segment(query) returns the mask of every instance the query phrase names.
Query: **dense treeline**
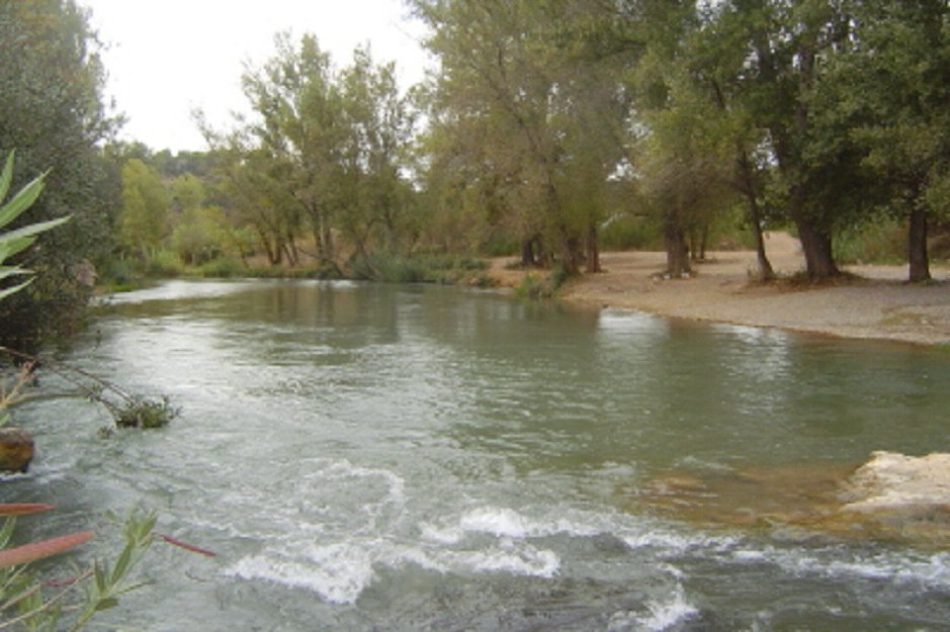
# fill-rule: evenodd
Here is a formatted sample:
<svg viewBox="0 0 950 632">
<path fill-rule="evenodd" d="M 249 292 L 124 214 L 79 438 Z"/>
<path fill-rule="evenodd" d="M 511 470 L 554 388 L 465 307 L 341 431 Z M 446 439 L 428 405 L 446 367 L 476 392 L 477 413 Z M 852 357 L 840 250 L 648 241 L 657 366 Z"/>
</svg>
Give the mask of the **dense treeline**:
<svg viewBox="0 0 950 632">
<path fill-rule="evenodd" d="M 401 91 L 392 64 L 376 62 L 366 47 L 338 66 L 312 36 L 278 35 L 272 59 L 245 72 L 241 82 L 252 113 L 227 125 L 201 120 L 211 151 L 173 154 L 109 141 L 117 123 L 102 101 L 103 73 L 87 17 L 71 0 L 0 1 L 0 150 L 17 149 L 18 181 L 50 168 L 47 196 L 24 222 L 72 213 L 75 219 L 23 263 L 42 272 L 43 283 L 4 307 L 3 328 L 13 331 L 35 314 L 61 314 L 86 296 L 77 271 L 85 261 L 119 282 L 137 273 L 174 274 L 184 266 L 231 274 L 254 265 L 306 268 L 315 275 L 378 276 L 385 260 L 428 254 L 519 254 L 524 266 L 558 266 L 567 274 L 598 271 L 600 246 L 665 246 L 670 276 L 688 275 L 717 231 L 742 225 L 758 251 L 759 273 L 773 277 L 761 232 L 785 226 L 800 236 L 808 277 L 818 280 L 839 274 L 835 242 L 871 227 L 903 226 L 910 280 L 929 279 L 928 238 L 945 229 L 950 207 L 950 10 L 945 0 L 724 0 L 717 2 L 677 0 L 409 0 L 409 9 L 430 28 L 425 44 L 438 62 L 425 84 Z"/>
</svg>

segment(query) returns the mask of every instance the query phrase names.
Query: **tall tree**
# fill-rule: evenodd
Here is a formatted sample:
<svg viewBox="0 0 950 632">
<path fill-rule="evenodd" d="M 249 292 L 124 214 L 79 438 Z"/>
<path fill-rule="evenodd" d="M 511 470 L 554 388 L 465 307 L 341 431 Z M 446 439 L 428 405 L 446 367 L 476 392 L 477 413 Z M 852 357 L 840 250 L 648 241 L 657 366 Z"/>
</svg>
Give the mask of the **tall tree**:
<svg viewBox="0 0 950 632">
<path fill-rule="evenodd" d="M 118 207 L 119 179 L 99 150 L 100 142 L 110 137 L 118 122 L 110 114 L 103 96 L 104 72 L 97 53 L 99 45 L 89 25 L 88 14 L 71 0 L 0 1 L 0 148 L 17 149 L 16 183 L 22 183 L 48 169 L 46 193 L 21 221 L 32 222 L 71 214 L 75 218 L 60 230 L 50 234 L 43 247 L 29 251 L 25 265 L 42 273 L 30 289 L 3 302 L 0 317 L 0 337 L 10 345 L 35 346 L 41 332 L 55 329 L 63 331 L 75 325 L 77 316 L 90 291 L 76 280 L 76 269 L 83 260 L 101 261 L 111 253 L 113 228 Z"/>
<path fill-rule="evenodd" d="M 122 169 L 122 210 L 120 220 L 120 243 L 126 251 L 135 253 L 143 261 L 148 261 L 159 249 L 169 230 L 169 196 L 158 173 L 139 159 L 130 159 Z"/>
<path fill-rule="evenodd" d="M 822 95 L 828 109 L 846 122 L 851 130 L 849 140 L 856 144 L 876 186 L 865 190 L 865 196 L 876 190 L 882 207 L 908 222 L 908 242 L 909 280 L 924 281 L 931 278 L 927 246 L 928 222 L 950 214 L 950 111 L 950 5 L 944 0 L 910 0 L 898 3 L 881 0 L 853 0 L 849 4 L 854 18 L 853 35 L 856 45 L 837 59 Z"/>
<path fill-rule="evenodd" d="M 841 3 L 830 3 L 824 0 L 731 0 L 720 4 L 718 17 L 738 33 L 749 56 L 737 73 L 740 91 L 754 126 L 768 131 L 768 148 L 777 166 L 774 193 L 779 198 L 788 218 L 795 224 L 803 249 L 808 277 L 815 279 L 829 278 L 840 273 L 833 258 L 832 239 L 836 226 L 846 223 L 861 211 L 859 156 L 852 145 L 840 142 L 842 129 L 831 129 L 815 97 L 828 76 L 826 71 L 830 60 L 852 46 L 850 32 L 851 18 Z"/>
</svg>

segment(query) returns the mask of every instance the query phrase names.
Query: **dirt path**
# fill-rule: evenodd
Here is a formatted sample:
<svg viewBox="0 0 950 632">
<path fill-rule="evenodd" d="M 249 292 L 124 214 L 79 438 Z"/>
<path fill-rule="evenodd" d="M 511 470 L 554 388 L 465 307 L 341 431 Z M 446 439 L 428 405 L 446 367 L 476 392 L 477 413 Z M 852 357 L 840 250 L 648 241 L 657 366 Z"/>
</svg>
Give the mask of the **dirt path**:
<svg viewBox="0 0 950 632">
<path fill-rule="evenodd" d="M 750 282 L 755 265 L 755 252 L 710 252 L 710 261 L 697 266 L 697 275 L 691 279 L 665 280 L 658 275 L 665 267 L 665 254 L 658 252 L 605 253 L 602 257 L 604 274 L 586 275 L 569 283 L 560 296 L 567 301 L 601 307 L 627 308 L 673 317 L 802 331 L 849 337 L 887 339 L 928 344 L 950 344 L 950 267 L 935 267 L 931 270 L 937 282 L 925 285 L 906 285 L 906 266 L 852 266 L 845 269 L 863 278 L 842 285 L 819 287 L 793 287 L 787 284 L 763 286 Z M 777 273 L 787 275 L 797 272 L 804 266 L 798 241 L 785 233 L 774 233 L 767 236 L 767 252 Z M 505 269 L 511 258 L 493 260 L 490 272 L 502 286 L 518 286 L 525 272 Z"/>
</svg>

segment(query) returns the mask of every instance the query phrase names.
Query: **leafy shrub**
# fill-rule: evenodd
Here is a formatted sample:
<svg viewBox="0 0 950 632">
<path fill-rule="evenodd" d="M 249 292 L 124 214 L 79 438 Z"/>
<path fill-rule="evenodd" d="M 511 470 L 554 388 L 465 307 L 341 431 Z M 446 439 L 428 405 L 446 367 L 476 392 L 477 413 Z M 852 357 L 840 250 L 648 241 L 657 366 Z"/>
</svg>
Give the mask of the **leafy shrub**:
<svg viewBox="0 0 950 632">
<path fill-rule="evenodd" d="M 246 268 L 241 262 L 231 257 L 219 257 L 205 263 L 199 267 L 197 271 L 199 275 L 203 277 L 220 278 L 227 278 L 246 275 Z"/>
<path fill-rule="evenodd" d="M 220 209 L 215 207 L 190 209 L 184 213 L 180 223 L 174 229 L 171 240 L 174 248 L 181 260 L 190 265 L 200 265 L 221 257 L 224 253 L 229 237 L 224 227 L 226 222 Z"/>
<path fill-rule="evenodd" d="M 115 412 L 115 421 L 117 426 L 121 428 L 130 428 L 153 429 L 165 427 L 178 415 L 178 409 L 172 406 L 166 396 L 158 400 L 150 400 L 139 397 L 133 397 Z"/>
<path fill-rule="evenodd" d="M 474 258 L 445 255 L 419 255 L 410 257 L 386 254 L 376 254 L 357 259 L 352 262 L 350 268 L 351 276 L 358 280 L 369 280 L 394 283 L 445 283 L 449 284 L 461 282 L 473 275 L 471 273 L 487 269 L 487 263 Z"/>
<path fill-rule="evenodd" d="M 836 259 L 842 263 L 900 263 L 906 259 L 906 232 L 902 223 L 896 220 L 881 220 L 861 227 L 839 232 L 835 237 L 834 246 L 834 254 Z"/>
<path fill-rule="evenodd" d="M 605 250 L 658 250 L 663 248 L 662 236 L 658 222 L 652 218 L 622 214 L 618 214 L 610 218 L 601 225 L 600 232 L 601 247 Z"/>
<path fill-rule="evenodd" d="M 168 250 L 160 250 L 153 255 L 144 265 L 143 270 L 146 276 L 153 278 L 174 278 L 180 276 L 184 273 L 184 267 L 176 252 Z"/>
</svg>

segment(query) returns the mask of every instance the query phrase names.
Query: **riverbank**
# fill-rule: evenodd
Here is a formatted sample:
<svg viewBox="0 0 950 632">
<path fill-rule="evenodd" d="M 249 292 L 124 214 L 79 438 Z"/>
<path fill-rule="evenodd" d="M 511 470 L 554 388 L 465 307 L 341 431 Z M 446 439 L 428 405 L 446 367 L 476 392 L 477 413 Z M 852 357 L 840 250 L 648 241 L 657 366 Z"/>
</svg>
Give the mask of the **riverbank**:
<svg viewBox="0 0 950 632">
<path fill-rule="evenodd" d="M 707 263 L 698 264 L 694 278 L 670 280 L 661 277 L 666 255 L 660 252 L 604 253 L 601 258 L 605 273 L 581 276 L 562 287 L 560 298 L 578 304 L 639 310 L 663 316 L 806 332 L 854 338 L 882 339 L 924 344 L 950 344 L 950 267 L 933 266 L 934 283 L 913 286 L 904 282 L 907 267 L 876 265 L 845 266 L 845 270 L 857 276 L 833 285 L 815 286 L 785 282 L 764 285 L 751 281 L 755 263 L 755 253 L 750 251 L 711 252 Z M 784 233 L 769 234 L 767 247 L 771 263 L 779 275 L 790 276 L 803 269 L 804 263 L 797 240 Z M 494 259 L 489 273 L 501 286 L 516 287 L 527 273 L 505 268 L 513 259 Z"/>
</svg>

